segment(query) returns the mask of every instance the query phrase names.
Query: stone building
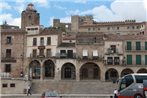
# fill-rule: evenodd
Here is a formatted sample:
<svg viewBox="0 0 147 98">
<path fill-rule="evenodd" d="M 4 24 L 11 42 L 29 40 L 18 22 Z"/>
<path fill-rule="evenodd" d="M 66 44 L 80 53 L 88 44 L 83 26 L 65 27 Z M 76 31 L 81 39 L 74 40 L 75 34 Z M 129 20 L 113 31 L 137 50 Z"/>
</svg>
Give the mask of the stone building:
<svg viewBox="0 0 147 98">
<path fill-rule="evenodd" d="M 20 77 L 20 73 L 23 72 L 24 66 L 23 62 L 24 64 L 25 50 L 25 46 L 24 48 L 25 44 L 26 32 L 24 30 L 18 29 L 2 29 L 1 32 L 1 68 L 2 72 L 8 73 L 11 75 L 9 76 L 16 77 Z"/>
<path fill-rule="evenodd" d="M 40 15 L 34 7 L 35 6 L 31 3 L 29 4 L 28 4 L 26 9 L 23 11 L 22 10 L 21 17 L 21 28 L 24 29 L 25 29 L 26 26 L 29 26 L 36 25 L 34 26 L 38 25 L 36 26 L 40 25 Z"/>
<path fill-rule="evenodd" d="M 67 24 L 71 26 L 68 27 L 72 27 L 68 29 L 68 32 L 104 32 L 106 34 L 113 34 L 128 35 L 128 34 L 130 35 L 134 34 L 132 35 L 147 35 L 147 22 L 136 22 L 136 20 L 130 20 L 120 21 L 104 22 L 98 22 L 93 20 L 93 16 L 89 15 L 85 16 L 81 16 L 76 15 L 72 16 L 71 17 L 71 23 L 69 23 Z M 54 20 L 53 25 L 55 26 L 66 25 L 67 23 L 60 23 L 60 22 L 59 18 L 57 23 L 57 21 L 55 22 Z"/>
<path fill-rule="evenodd" d="M 108 34 L 110 35 L 105 35 L 104 57 L 105 75 L 105 80 L 111 80 L 116 79 L 123 76 L 127 74 L 134 73 L 147 73 L 147 66 L 146 68 L 147 62 L 147 37 L 143 35 L 112 35 Z"/>
<path fill-rule="evenodd" d="M 27 35 L 27 44 L 26 46 L 27 50 L 26 55 L 27 61 L 26 65 L 29 65 L 27 66 L 26 67 L 28 73 L 29 71 L 29 77 L 32 79 L 37 79 L 50 78 L 54 78 L 55 76 L 55 62 L 57 46 L 60 44 L 62 39 L 61 40 L 62 35 L 61 37 L 62 32 L 60 30 L 53 28 L 55 29 L 49 28 L 43 28 L 39 33 L 33 34 L 32 33 Z"/>
</svg>

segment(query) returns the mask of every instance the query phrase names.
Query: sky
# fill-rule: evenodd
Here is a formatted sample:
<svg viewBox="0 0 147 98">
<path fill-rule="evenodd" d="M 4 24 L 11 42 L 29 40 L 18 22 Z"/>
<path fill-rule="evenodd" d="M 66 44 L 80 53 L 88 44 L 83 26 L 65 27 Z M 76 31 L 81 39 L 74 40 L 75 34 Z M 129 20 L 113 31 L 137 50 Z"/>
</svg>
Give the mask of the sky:
<svg viewBox="0 0 147 98">
<path fill-rule="evenodd" d="M 62 23 L 63 22 L 69 23 L 71 20 L 71 15 L 82 15 L 80 16 L 89 15 L 93 15 L 94 20 L 98 22 L 118 21 L 124 21 L 130 19 L 134 19 L 137 21 L 147 21 L 147 0 L 0 0 L 0 24 L 3 24 L 6 20 L 8 24 L 12 25 L 21 26 L 21 12 L 26 9 L 27 5 L 27 4 L 32 3 L 34 4 L 35 8 L 40 14 L 40 25 L 42 25 L 46 27 L 52 26 L 52 23 L 53 19 L 60 19 Z"/>
</svg>

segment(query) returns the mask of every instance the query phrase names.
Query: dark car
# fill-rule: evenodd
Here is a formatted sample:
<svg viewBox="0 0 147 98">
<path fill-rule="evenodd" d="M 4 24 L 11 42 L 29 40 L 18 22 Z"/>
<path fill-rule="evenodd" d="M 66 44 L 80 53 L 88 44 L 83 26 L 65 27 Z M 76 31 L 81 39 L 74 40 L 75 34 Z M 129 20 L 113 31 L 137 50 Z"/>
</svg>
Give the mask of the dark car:
<svg viewBox="0 0 147 98">
<path fill-rule="evenodd" d="M 60 98 L 57 92 L 53 91 L 45 91 L 47 92 L 43 92 L 43 95 L 42 93 L 41 98 Z"/>
</svg>

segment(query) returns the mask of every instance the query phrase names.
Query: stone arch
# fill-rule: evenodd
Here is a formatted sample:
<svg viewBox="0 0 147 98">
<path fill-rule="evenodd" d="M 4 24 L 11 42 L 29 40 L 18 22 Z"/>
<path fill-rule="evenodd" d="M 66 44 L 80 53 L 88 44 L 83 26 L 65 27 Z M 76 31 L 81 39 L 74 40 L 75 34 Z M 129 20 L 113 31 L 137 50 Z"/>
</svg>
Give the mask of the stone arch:
<svg viewBox="0 0 147 98">
<path fill-rule="evenodd" d="M 123 70 L 122 69 L 121 76 L 122 77 L 125 75 L 130 74 L 135 72 L 131 69 L 129 68 L 127 68 Z"/>
<path fill-rule="evenodd" d="M 61 79 L 71 79 L 71 80 L 76 78 L 76 72 L 74 64 L 70 63 L 67 63 L 63 64 L 61 71 Z"/>
<path fill-rule="evenodd" d="M 29 77 L 33 79 L 39 79 L 41 75 L 41 66 L 39 61 L 37 60 L 33 60 L 29 65 Z"/>
<path fill-rule="evenodd" d="M 143 68 L 142 68 L 138 70 L 137 73 L 147 73 L 147 69 Z"/>
<path fill-rule="evenodd" d="M 114 81 L 115 80 L 116 81 L 118 79 L 119 75 L 117 70 L 113 68 L 108 69 L 105 73 L 105 80 L 108 81 Z"/>
<path fill-rule="evenodd" d="M 83 64 L 80 69 L 80 78 L 81 80 L 90 79 L 100 79 L 100 69 L 98 65 L 92 62 L 88 62 L 88 63 Z"/>
<path fill-rule="evenodd" d="M 51 60 L 46 60 L 43 65 L 44 72 L 43 70 L 44 74 L 44 78 L 54 78 L 55 72 L 55 65 L 53 61 Z"/>
</svg>

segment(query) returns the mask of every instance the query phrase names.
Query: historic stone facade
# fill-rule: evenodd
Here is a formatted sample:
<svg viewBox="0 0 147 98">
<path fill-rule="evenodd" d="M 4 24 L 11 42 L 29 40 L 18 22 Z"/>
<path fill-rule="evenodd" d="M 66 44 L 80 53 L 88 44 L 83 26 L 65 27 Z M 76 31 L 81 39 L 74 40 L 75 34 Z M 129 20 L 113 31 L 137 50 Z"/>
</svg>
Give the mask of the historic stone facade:
<svg viewBox="0 0 147 98">
<path fill-rule="evenodd" d="M 19 77 L 21 72 L 23 72 L 24 64 L 24 57 L 26 56 L 25 51 L 25 44 L 26 38 L 25 40 L 26 36 L 26 32 L 24 30 L 18 29 L 2 29 L 1 32 L 1 68 L 2 72 L 9 73 L 10 73 L 10 76 L 15 77 Z"/>
</svg>

